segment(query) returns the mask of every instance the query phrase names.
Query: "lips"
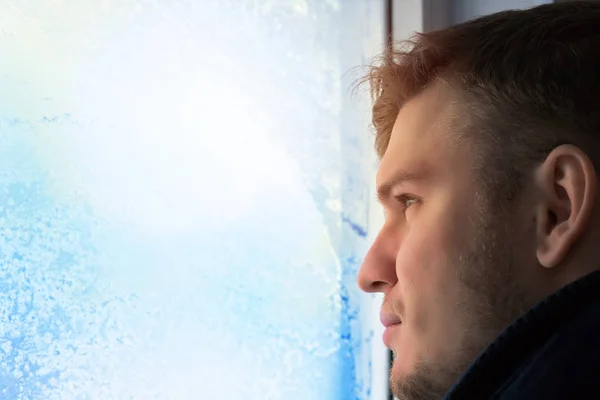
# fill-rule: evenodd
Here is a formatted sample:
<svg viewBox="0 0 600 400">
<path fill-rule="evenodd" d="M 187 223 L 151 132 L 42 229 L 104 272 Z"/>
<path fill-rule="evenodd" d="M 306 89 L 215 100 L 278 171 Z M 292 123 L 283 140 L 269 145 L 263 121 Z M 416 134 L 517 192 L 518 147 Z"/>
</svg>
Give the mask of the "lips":
<svg viewBox="0 0 600 400">
<path fill-rule="evenodd" d="M 401 319 L 397 316 L 389 313 L 386 313 L 382 311 L 380 314 L 380 320 L 384 327 L 388 328 L 388 327 L 402 323 Z"/>
<path fill-rule="evenodd" d="M 395 338 L 399 332 L 402 323 L 401 319 L 396 316 L 382 314 L 380 317 L 381 321 L 385 328 L 382 338 L 384 344 L 387 348 L 392 349 Z"/>
</svg>

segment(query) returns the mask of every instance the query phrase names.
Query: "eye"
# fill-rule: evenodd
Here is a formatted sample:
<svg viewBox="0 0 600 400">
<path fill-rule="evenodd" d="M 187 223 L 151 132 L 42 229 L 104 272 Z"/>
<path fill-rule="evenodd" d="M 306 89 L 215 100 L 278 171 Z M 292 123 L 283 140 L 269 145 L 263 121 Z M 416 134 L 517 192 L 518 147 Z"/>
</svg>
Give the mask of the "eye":
<svg viewBox="0 0 600 400">
<path fill-rule="evenodd" d="M 401 195 L 395 196 L 395 198 L 405 210 L 412 206 L 416 204 L 419 200 L 419 199 L 415 197 L 410 195 L 403 194 Z"/>
</svg>

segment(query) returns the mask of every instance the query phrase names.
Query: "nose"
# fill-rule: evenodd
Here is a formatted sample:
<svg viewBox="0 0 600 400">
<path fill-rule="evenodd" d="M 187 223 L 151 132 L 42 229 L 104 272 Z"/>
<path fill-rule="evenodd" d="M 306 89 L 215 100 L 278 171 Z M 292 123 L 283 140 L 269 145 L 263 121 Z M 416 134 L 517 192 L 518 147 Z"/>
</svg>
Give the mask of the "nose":
<svg viewBox="0 0 600 400">
<path fill-rule="evenodd" d="M 380 292 L 385 294 L 394 287 L 398 280 L 396 270 L 396 256 L 398 252 L 399 239 L 389 227 L 384 226 L 376 238 L 368 252 L 359 270 L 357 281 L 359 288 L 365 292 L 370 293 Z"/>
</svg>

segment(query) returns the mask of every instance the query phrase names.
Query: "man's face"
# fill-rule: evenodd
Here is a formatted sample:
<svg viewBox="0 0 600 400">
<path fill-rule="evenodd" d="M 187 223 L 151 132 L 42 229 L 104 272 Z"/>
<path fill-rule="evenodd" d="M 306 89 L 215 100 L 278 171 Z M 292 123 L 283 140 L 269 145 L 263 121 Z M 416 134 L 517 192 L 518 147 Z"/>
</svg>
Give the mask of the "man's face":
<svg viewBox="0 0 600 400">
<path fill-rule="evenodd" d="M 391 375 L 392 389 L 400 399 L 441 398 L 477 354 L 487 346 L 511 320 L 526 309 L 528 302 L 520 289 L 513 265 L 531 261 L 519 255 L 524 253 L 514 244 L 529 239 L 528 232 L 517 230 L 518 214 L 489 209 L 474 177 L 470 149 L 466 142 L 452 142 L 450 95 L 441 88 L 432 87 L 410 101 L 402 108 L 395 123 L 390 141 L 377 174 L 378 191 L 386 214 L 385 223 L 366 257 L 358 278 L 359 286 L 366 292 L 383 292 L 382 321 L 385 325 L 391 324 L 384 335 L 384 342 L 395 354 Z"/>
</svg>

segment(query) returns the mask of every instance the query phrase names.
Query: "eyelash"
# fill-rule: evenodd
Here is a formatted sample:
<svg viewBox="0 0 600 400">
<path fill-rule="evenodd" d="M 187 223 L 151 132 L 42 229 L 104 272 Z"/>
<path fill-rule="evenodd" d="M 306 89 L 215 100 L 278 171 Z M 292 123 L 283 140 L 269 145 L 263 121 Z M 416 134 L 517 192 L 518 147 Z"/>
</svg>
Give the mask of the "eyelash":
<svg viewBox="0 0 600 400">
<path fill-rule="evenodd" d="M 394 197 L 398 202 L 402 204 L 402 206 L 405 210 L 416 204 L 419 200 L 419 199 L 413 196 L 403 194 Z M 409 203 L 410 201 L 410 204 L 406 204 Z"/>
</svg>

